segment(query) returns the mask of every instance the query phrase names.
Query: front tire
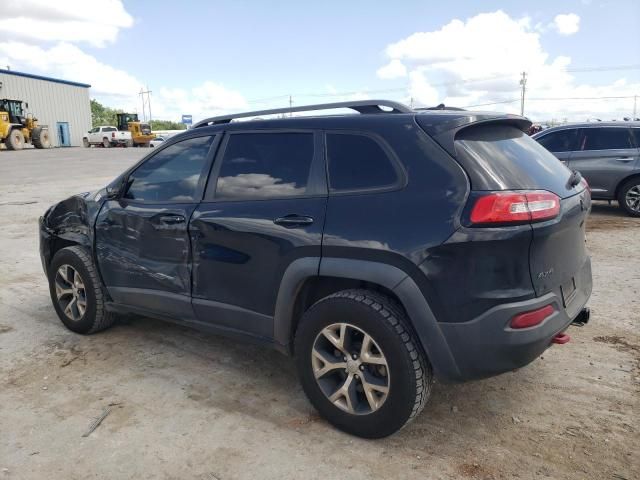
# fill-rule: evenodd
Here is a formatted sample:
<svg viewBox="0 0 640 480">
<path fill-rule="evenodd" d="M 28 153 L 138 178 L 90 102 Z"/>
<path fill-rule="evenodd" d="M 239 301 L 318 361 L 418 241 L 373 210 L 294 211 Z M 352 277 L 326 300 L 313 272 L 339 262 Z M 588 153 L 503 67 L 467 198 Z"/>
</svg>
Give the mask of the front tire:
<svg viewBox="0 0 640 480">
<path fill-rule="evenodd" d="M 39 127 L 35 127 L 32 132 L 32 142 L 35 148 L 40 149 L 50 148 L 50 141 L 49 132 L 47 128 Z"/>
<path fill-rule="evenodd" d="M 84 148 L 90 148 L 90 144 L 87 138 L 83 138 L 83 144 Z"/>
<path fill-rule="evenodd" d="M 409 328 L 406 316 L 400 307 L 390 298 L 376 292 L 365 290 L 345 290 L 324 298 L 312 306 L 303 316 L 295 338 L 295 354 L 297 367 L 302 386 L 310 401 L 323 417 L 338 428 L 348 433 L 366 438 L 381 438 L 396 432 L 421 412 L 430 394 L 433 380 L 431 367 Z"/>
<path fill-rule="evenodd" d="M 50 290 L 50 294 L 55 310 L 63 324 L 71 331 L 82 334 L 92 334 L 110 327 L 116 320 L 115 314 L 105 310 L 103 291 L 93 262 L 86 249 L 76 246 L 61 249 L 55 255 L 51 263 L 48 274 Z"/>
<path fill-rule="evenodd" d="M 640 177 L 634 177 L 624 183 L 619 190 L 618 199 L 619 206 L 629 215 L 635 217 L 640 217 Z"/>
</svg>

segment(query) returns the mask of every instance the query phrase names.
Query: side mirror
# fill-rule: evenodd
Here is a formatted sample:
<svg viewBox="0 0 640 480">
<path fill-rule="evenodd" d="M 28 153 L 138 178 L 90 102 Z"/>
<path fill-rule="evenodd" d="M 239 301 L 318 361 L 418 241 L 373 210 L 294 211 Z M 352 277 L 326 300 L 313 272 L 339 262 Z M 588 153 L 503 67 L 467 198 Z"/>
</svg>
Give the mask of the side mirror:
<svg viewBox="0 0 640 480">
<path fill-rule="evenodd" d="M 110 184 L 105 188 L 106 192 L 106 198 L 110 200 L 116 199 L 122 195 L 125 188 L 126 183 L 124 178 L 122 178 L 117 181 L 115 181 Z"/>
</svg>

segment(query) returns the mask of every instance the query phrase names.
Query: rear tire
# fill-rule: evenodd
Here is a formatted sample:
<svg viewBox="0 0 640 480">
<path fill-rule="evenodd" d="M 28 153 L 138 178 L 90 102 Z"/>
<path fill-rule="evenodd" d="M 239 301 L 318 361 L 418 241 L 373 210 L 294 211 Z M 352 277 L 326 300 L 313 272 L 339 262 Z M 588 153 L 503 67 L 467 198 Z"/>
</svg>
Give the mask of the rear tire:
<svg viewBox="0 0 640 480">
<path fill-rule="evenodd" d="M 110 327 L 116 321 L 116 315 L 105 310 L 104 295 L 99 278 L 92 260 L 89 254 L 84 248 L 76 246 L 61 249 L 55 254 L 48 271 L 50 294 L 55 310 L 63 324 L 71 331 L 82 334 L 92 334 Z"/>
<path fill-rule="evenodd" d="M 635 177 L 626 181 L 621 187 L 618 194 L 618 202 L 621 209 L 625 211 L 629 215 L 635 217 L 640 217 L 640 177 Z"/>
<path fill-rule="evenodd" d="M 16 150 L 22 150 L 24 146 L 24 136 L 21 130 L 15 127 L 9 134 L 5 141 L 6 148 L 13 151 Z"/>
<path fill-rule="evenodd" d="M 110 148 L 111 146 L 111 144 L 108 138 L 103 138 L 103 140 L 102 144 L 104 148 Z"/>
<path fill-rule="evenodd" d="M 421 412 L 430 395 L 433 379 L 431 366 L 415 340 L 404 312 L 390 297 L 368 290 L 345 290 L 326 297 L 315 304 L 303 315 L 295 339 L 295 357 L 301 384 L 310 401 L 323 417 L 338 428 L 348 433 L 366 438 L 381 438 L 398 431 Z"/>
<path fill-rule="evenodd" d="M 35 148 L 42 149 L 46 148 L 50 148 L 50 141 L 49 132 L 47 128 L 40 127 L 36 127 L 32 132 L 32 142 Z"/>
</svg>

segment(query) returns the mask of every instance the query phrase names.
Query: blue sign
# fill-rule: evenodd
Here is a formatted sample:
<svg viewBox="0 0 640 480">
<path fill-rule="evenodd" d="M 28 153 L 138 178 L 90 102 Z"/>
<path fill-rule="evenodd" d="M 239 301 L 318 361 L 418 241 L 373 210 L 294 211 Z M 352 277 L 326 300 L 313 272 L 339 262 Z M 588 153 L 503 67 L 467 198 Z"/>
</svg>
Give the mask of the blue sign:
<svg viewBox="0 0 640 480">
<path fill-rule="evenodd" d="M 192 115 L 182 115 L 182 119 L 181 123 L 182 123 L 186 125 L 192 125 Z"/>
</svg>

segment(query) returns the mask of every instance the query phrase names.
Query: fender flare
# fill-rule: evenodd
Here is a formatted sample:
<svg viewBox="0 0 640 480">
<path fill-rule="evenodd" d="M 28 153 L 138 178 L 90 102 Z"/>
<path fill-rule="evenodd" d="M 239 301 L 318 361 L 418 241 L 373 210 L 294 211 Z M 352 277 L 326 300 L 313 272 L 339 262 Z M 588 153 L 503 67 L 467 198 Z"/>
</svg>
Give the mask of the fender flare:
<svg viewBox="0 0 640 480">
<path fill-rule="evenodd" d="M 312 277 L 321 276 L 339 277 L 376 283 L 390 290 L 396 294 L 408 315 L 410 323 L 431 363 L 437 378 L 449 381 L 455 381 L 461 377 L 460 372 L 438 323 L 422 292 L 414 281 L 406 272 L 392 265 L 373 261 L 325 257 L 309 257 L 295 260 L 289 266 L 285 272 L 279 289 L 274 316 L 274 341 L 289 350 L 294 318 L 293 317 L 294 300 L 297 296 L 305 280 Z"/>
</svg>

